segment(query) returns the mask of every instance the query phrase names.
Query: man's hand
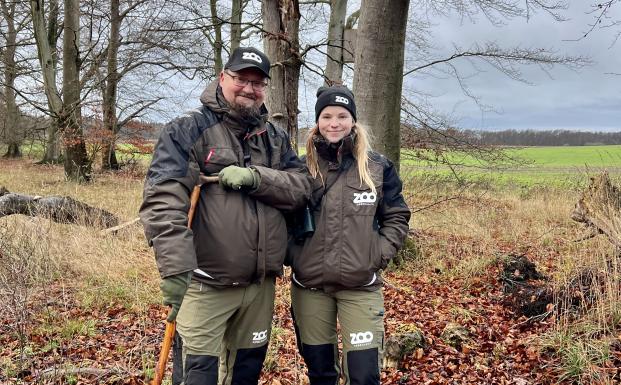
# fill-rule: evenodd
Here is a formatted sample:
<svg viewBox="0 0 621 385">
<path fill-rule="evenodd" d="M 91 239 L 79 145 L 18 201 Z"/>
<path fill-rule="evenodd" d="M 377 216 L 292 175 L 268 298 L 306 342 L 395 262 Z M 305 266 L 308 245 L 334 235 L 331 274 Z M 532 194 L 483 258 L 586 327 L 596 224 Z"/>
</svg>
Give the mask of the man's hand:
<svg viewBox="0 0 621 385">
<path fill-rule="evenodd" d="M 192 271 L 188 272 L 166 277 L 160 282 L 160 288 L 162 292 L 164 305 L 168 305 L 172 307 L 167 318 L 168 323 L 175 320 L 188 287 L 192 276 Z"/>
<path fill-rule="evenodd" d="M 236 190 L 240 190 L 242 187 L 256 189 L 259 184 L 259 175 L 253 169 L 240 167 L 231 165 L 226 167 L 219 172 L 219 183 L 223 186 Z"/>
</svg>

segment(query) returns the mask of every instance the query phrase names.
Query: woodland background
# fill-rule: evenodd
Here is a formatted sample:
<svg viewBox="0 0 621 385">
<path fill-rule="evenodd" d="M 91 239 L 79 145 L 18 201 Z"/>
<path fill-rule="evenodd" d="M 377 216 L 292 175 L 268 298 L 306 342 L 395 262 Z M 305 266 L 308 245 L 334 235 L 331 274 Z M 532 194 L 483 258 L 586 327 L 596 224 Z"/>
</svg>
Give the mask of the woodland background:
<svg viewBox="0 0 621 385">
<path fill-rule="evenodd" d="M 262 48 L 273 60 L 268 103 L 272 121 L 290 132 L 294 146 L 303 142 L 307 126 L 299 113 L 301 96 L 323 84 L 344 83 L 353 88 L 361 122 L 374 132 L 373 146 L 399 164 L 406 199 L 414 211 L 407 246 L 386 272 L 386 346 L 391 360 L 382 371 L 382 384 L 613 384 L 621 381 L 621 310 L 619 299 L 619 189 L 621 158 L 618 132 L 461 129 L 450 112 L 437 109 L 434 100 L 409 79 L 430 75 L 453 79 L 464 96 L 484 109 L 488 108 L 468 81 L 479 72 L 494 71 L 517 82 L 527 82 L 531 66 L 550 74 L 558 68 L 583 69 L 593 64 L 593 59 L 544 47 L 502 46 L 492 38 L 454 49 L 448 56 L 436 50 L 431 29 L 434 21 L 455 13 L 467 21 L 482 18 L 502 29 L 506 21 L 542 16 L 561 24 L 568 4 L 561 1 L 466 0 L 416 1 L 193 0 L 0 1 L 0 134 L 4 156 L 0 163 L 0 317 L 0 382 L 14 384 L 143 384 L 153 376 L 166 310 L 161 304 L 156 266 L 136 218 L 146 169 L 158 130 L 166 120 L 181 113 L 189 94 L 217 76 L 231 49 L 241 44 Z M 307 384 L 304 365 L 297 353 L 289 311 L 287 270 L 279 281 L 276 313 L 262 384 Z M 584 5 L 592 20 L 584 26 L 579 39 L 590 39 L 601 28 L 613 32 L 613 50 L 619 33 L 619 0 Z M 122 222 L 128 225 L 110 232 L 105 229 Z"/>
</svg>

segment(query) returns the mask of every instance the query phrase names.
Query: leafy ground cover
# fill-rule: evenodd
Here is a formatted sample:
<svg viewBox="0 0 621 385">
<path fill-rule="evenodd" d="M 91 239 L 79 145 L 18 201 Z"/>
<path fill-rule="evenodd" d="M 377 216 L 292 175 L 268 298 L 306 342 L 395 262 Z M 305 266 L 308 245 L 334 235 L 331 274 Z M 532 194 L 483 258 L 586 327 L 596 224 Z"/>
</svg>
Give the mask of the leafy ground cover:
<svg viewBox="0 0 621 385">
<path fill-rule="evenodd" d="M 570 212 L 580 191 L 553 187 L 520 189 L 468 187 L 445 183 L 441 178 L 406 177 L 406 197 L 414 211 L 410 246 L 402 253 L 403 263 L 386 271 L 385 301 L 387 338 L 408 330 L 421 330 L 427 345 L 404 356 L 397 368 L 382 370 L 382 384 L 618 384 L 621 359 L 619 288 L 613 247 L 601 237 L 575 242 L 584 235 L 581 227 L 570 220 Z M 151 378 L 162 335 L 166 310 L 159 304 L 158 276 L 153 257 L 139 225 L 131 226 L 114 235 L 102 235 L 99 231 L 72 225 L 59 225 L 40 218 L 13 216 L 0 219 L 0 289 L 5 300 L 0 304 L 0 383 L 29 384 L 144 384 Z M 82 186 L 64 181 L 61 166 L 36 166 L 28 161 L 0 161 L 0 185 L 11 191 L 33 195 L 68 195 L 117 214 L 125 221 L 135 218 L 140 202 L 142 179 L 131 174 L 99 174 L 91 185 Z M 504 261 L 511 255 L 524 255 L 534 262 L 548 284 L 560 288 L 587 265 L 607 273 L 607 283 L 594 302 L 569 317 L 552 307 L 546 317 L 526 317 L 509 301 L 501 275 Z M 308 384 L 302 359 L 297 353 L 289 309 L 289 281 L 286 275 L 278 281 L 277 301 L 269 352 L 261 384 Z M 464 328 L 466 337 L 459 345 L 451 344 L 443 333 L 450 324 Z"/>
</svg>

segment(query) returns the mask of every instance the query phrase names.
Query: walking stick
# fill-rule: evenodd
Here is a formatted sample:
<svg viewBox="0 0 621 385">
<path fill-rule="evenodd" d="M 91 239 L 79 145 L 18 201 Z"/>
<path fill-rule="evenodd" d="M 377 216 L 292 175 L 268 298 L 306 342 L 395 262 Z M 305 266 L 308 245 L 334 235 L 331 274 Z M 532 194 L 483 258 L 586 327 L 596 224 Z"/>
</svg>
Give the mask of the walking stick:
<svg viewBox="0 0 621 385">
<path fill-rule="evenodd" d="M 155 376 L 150 385 L 161 385 L 163 380 L 165 370 L 169 355 L 172 345 L 176 327 L 176 322 L 174 321 L 170 322 L 166 321 L 165 333 L 161 348 L 160 353 L 155 372 Z M 206 176 L 202 174 L 199 177 L 199 184 L 195 185 L 190 196 L 190 207 L 188 213 L 188 223 L 187 227 L 191 228 L 192 223 L 200 195 L 202 184 L 218 182 L 219 180 L 218 176 Z"/>
</svg>

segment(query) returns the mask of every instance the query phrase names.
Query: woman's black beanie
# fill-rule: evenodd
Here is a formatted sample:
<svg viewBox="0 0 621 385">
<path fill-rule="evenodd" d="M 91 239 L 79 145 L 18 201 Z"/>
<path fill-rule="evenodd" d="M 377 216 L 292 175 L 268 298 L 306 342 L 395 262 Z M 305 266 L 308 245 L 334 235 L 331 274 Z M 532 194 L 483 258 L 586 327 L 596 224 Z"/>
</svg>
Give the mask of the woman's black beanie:
<svg viewBox="0 0 621 385">
<path fill-rule="evenodd" d="M 338 85 L 340 86 L 320 87 L 317 92 L 317 100 L 315 106 L 316 123 L 318 122 L 319 116 L 323 109 L 328 106 L 340 106 L 346 108 L 351 114 L 355 122 L 357 120 L 356 113 L 356 108 L 353 94 L 347 87 Z"/>
</svg>

